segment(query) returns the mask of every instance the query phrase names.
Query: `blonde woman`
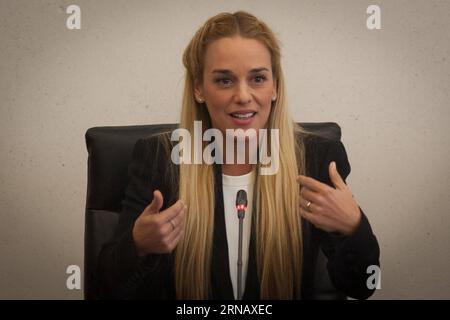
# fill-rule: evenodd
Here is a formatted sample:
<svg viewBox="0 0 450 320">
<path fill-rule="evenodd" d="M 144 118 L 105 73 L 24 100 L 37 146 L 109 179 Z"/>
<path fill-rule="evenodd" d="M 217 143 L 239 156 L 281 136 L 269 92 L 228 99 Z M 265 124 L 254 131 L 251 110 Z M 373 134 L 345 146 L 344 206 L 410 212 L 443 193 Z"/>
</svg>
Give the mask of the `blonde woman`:
<svg viewBox="0 0 450 320">
<path fill-rule="evenodd" d="M 261 174 L 263 164 L 250 162 L 251 150 L 248 142 L 245 151 L 245 162 L 224 161 L 227 147 L 224 139 L 216 163 L 173 163 L 174 146 L 173 131 L 138 140 L 129 169 L 130 178 L 115 239 L 102 248 L 99 258 L 99 271 L 102 276 L 98 284 L 104 298 L 191 299 L 237 299 L 238 222 L 235 205 L 236 191 L 241 189 L 247 192 L 249 202 L 243 223 L 242 242 L 242 275 L 241 294 L 243 299 L 307 299 L 312 297 L 316 253 L 320 247 L 328 258 L 328 273 L 337 289 L 354 298 L 368 298 L 374 291 L 367 287 L 367 267 L 379 264 L 379 246 L 366 217 L 357 204 L 345 182 L 351 168 L 343 144 L 310 134 L 294 123 L 288 113 L 279 44 L 273 33 L 265 23 L 248 13 L 241 11 L 234 13 L 221 13 L 209 19 L 196 33 L 185 50 L 183 57 L 186 73 L 180 128 L 194 136 L 196 123 L 201 123 L 201 133 L 214 129 L 226 136 L 226 129 L 255 130 L 257 141 L 261 142 L 261 129 L 267 129 L 270 137 L 276 129 L 278 166 L 274 174 Z M 269 147 L 274 147 L 273 140 L 269 140 Z"/>
</svg>

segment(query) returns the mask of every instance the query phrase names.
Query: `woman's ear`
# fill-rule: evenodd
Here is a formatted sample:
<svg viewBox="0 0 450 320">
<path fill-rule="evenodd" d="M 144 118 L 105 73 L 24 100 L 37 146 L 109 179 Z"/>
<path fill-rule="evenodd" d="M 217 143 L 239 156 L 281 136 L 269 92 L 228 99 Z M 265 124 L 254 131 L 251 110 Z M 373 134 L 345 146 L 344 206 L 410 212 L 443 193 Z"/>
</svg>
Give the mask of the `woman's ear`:
<svg viewBox="0 0 450 320">
<path fill-rule="evenodd" d="M 277 93 L 276 89 L 274 89 L 272 95 L 272 99 L 270 100 L 275 101 L 276 101 L 277 97 Z"/>
<path fill-rule="evenodd" d="M 203 93 L 203 88 L 201 83 L 197 80 L 195 80 L 194 85 L 194 92 L 195 98 L 197 102 L 202 103 L 204 102 Z"/>
</svg>

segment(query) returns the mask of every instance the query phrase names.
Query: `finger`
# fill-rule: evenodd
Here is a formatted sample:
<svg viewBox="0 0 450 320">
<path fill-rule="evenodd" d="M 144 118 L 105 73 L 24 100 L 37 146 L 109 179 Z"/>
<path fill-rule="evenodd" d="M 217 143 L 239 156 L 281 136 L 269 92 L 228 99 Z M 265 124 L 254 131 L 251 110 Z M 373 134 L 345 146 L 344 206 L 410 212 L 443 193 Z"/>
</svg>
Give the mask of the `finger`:
<svg viewBox="0 0 450 320">
<path fill-rule="evenodd" d="M 323 201 L 323 195 L 322 197 L 320 193 L 315 192 L 310 189 L 306 187 L 303 187 L 301 191 L 301 196 L 304 200 L 309 201 L 316 204 L 321 204 Z"/>
<path fill-rule="evenodd" d="M 184 233 L 184 228 L 182 228 L 180 232 L 176 235 L 170 244 L 171 248 L 175 249 L 175 248 L 182 237 L 183 237 Z"/>
<path fill-rule="evenodd" d="M 347 186 L 346 185 L 342 178 L 337 170 L 336 166 L 336 162 L 332 161 L 329 166 L 329 173 L 330 179 L 334 186 L 338 189 L 343 189 Z"/>
<path fill-rule="evenodd" d="M 175 226 L 177 226 L 183 223 L 185 220 L 187 208 L 185 206 L 180 213 L 175 218 L 171 220 Z"/>
<path fill-rule="evenodd" d="M 184 224 L 183 222 L 178 225 L 173 230 L 167 237 L 168 244 L 174 241 L 184 229 Z"/>
<path fill-rule="evenodd" d="M 163 205 L 163 198 L 162 194 L 159 190 L 155 190 L 153 193 L 153 199 L 151 203 L 146 208 L 144 212 L 148 214 L 153 214 L 158 213 Z"/>
<path fill-rule="evenodd" d="M 163 224 L 175 218 L 180 214 L 181 214 L 186 210 L 186 206 L 182 200 L 178 200 L 177 202 L 170 207 L 163 211 L 160 216 L 160 222 Z"/>
<path fill-rule="evenodd" d="M 184 220 L 185 214 L 185 209 L 183 208 L 181 213 L 177 216 L 171 220 L 168 220 L 170 221 L 164 223 L 161 230 L 161 234 L 165 237 L 170 236 L 175 232 L 181 228 L 185 227 L 184 226 L 185 218 Z"/>
<path fill-rule="evenodd" d="M 170 251 L 172 251 L 176 246 L 184 233 L 184 228 L 178 228 L 178 229 L 170 234 L 163 242 L 165 244 L 164 246 Z"/>
<path fill-rule="evenodd" d="M 312 209 L 313 203 L 309 201 L 304 199 L 305 198 L 300 198 L 300 206 L 303 210 L 311 213 L 315 211 L 314 210 L 313 207 Z M 309 205 L 308 207 L 308 203 L 310 203 Z"/>
<path fill-rule="evenodd" d="M 306 211 L 302 209 L 300 209 L 300 215 L 308 221 L 315 225 L 319 224 L 317 219 L 318 219 L 316 215 L 310 212 Z"/>
<path fill-rule="evenodd" d="M 297 181 L 301 183 L 300 184 L 309 188 L 317 192 L 324 192 L 329 186 L 321 182 L 309 177 L 301 175 L 300 174 L 297 178 Z"/>
<path fill-rule="evenodd" d="M 165 238 L 169 237 L 174 231 L 177 227 L 177 225 L 175 221 L 175 219 L 173 219 L 166 222 L 159 222 L 162 224 L 159 232 L 162 237 Z"/>
<path fill-rule="evenodd" d="M 313 224 L 315 227 L 325 231 L 328 232 L 335 230 L 336 229 L 328 224 L 330 223 L 325 223 L 326 220 L 322 220 L 320 217 L 315 214 L 302 211 L 301 214 L 302 218 L 303 218 Z"/>
</svg>

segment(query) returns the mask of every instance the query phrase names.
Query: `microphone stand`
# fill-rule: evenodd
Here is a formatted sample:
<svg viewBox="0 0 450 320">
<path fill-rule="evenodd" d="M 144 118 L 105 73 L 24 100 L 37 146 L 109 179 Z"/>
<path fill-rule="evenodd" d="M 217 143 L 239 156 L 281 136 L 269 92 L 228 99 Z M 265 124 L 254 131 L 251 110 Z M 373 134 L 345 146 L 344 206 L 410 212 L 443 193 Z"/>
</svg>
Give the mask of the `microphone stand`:
<svg viewBox="0 0 450 320">
<path fill-rule="evenodd" d="M 237 283 L 238 288 L 237 292 L 238 300 L 242 300 L 242 264 L 243 266 L 242 259 L 242 248 L 243 228 L 243 221 L 245 214 L 245 210 L 239 210 L 238 212 L 239 224 L 239 234 L 238 253 L 237 268 L 238 266 Z"/>
<path fill-rule="evenodd" d="M 243 226 L 243 222 L 245 215 L 245 211 L 247 207 L 247 195 L 245 190 L 239 190 L 237 194 L 236 201 L 236 206 L 238 214 L 239 224 L 238 252 L 237 269 L 237 299 L 242 300 L 242 255 Z"/>
</svg>

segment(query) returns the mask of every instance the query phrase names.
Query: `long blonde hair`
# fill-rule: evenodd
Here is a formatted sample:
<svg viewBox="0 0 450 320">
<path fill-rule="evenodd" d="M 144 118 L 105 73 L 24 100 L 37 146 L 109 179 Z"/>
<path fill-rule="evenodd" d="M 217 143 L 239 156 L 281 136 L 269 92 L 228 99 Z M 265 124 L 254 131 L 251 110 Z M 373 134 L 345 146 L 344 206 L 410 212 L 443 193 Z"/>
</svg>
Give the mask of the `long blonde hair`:
<svg viewBox="0 0 450 320">
<path fill-rule="evenodd" d="M 270 50 L 273 75 L 277 88 L 277 100 L 273 103 L 267 126 L 269 133 L 272 128 L 279 129 L 280 152 L 279 171 L 273 175 L 257 175 L 254 193 L 256 197 L 254 212 L 256 235 L 256 260 L 261 299 L 294 299 L 300 297 L 302 257 L 302 244 L 301 221 L 298 211 L 299 201 L 299 186 L 296 180 L 297 174 L 304 174 L 304 147 L 301 139 L 296 139 L 296 134 L 304 133 L 303 129 L 295 124 L 288 113 L 285 98 L 285 87 L 282 69 L 280 48 L 277 39 L 266 24 L 247 12 L 239 11 L 234 13 L 221 13 L 209 19 L 196 33 L 185 50 L 183 56 L 183 63 L 186 69 L 185 82 L 180 127 L 185 128 L 193 135 L 194 131 L 194 121 L 202 121 L 203 131 L 211 127 L 211 121 L 207 109 L 196 101 L 194 95 L 194 85 L 196 81 L 203 81 L 204 58 L 207 46 L 213 41 L 225 37 L 239 36 L 261 41 Z M 211 268 L 215 206 L 213 165 L 203 164 L 181 164 L 179 170 L 179 198 L 184 200 L 188 207 L 184 236 L 180 240 L 175 251 L 175 278 L 176 294 L 178 299 L 207 299 L 211 294 Z M 260 163 L 253 169 L 259 172 Z"/>
</svg>

